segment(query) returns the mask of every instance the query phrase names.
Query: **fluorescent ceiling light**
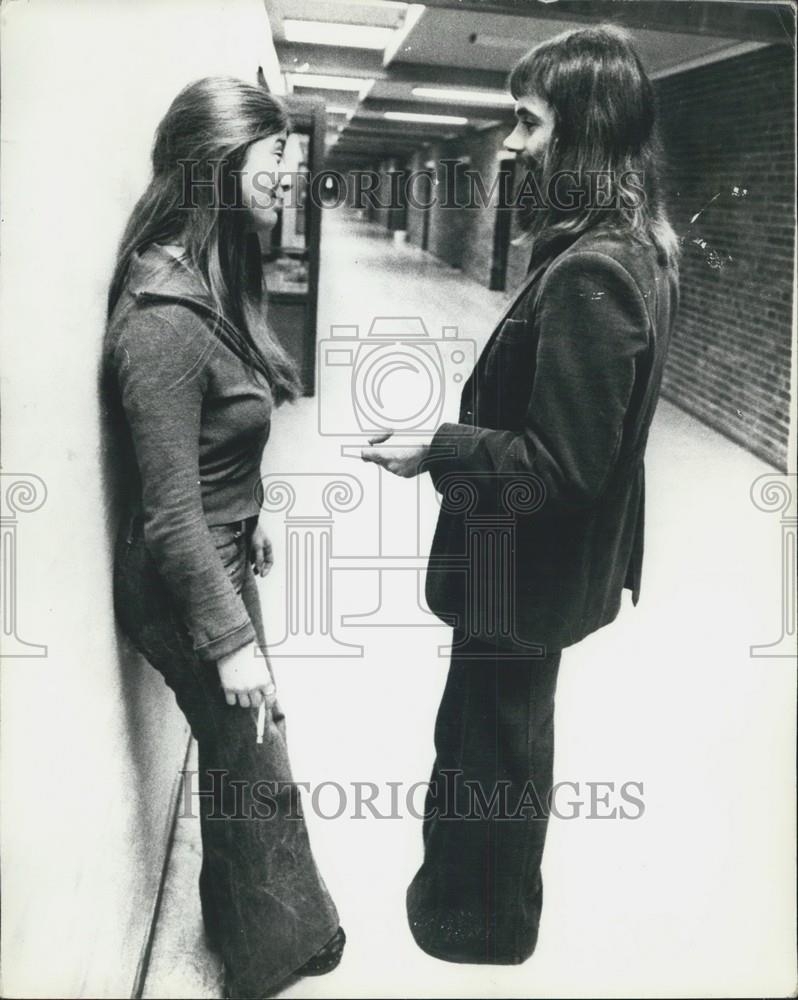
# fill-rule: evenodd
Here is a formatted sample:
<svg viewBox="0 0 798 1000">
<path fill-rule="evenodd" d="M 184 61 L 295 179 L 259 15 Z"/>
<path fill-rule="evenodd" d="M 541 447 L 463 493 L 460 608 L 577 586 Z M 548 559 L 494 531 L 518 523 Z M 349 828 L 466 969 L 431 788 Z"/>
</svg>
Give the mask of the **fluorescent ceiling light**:
<svg viewBox="0 0 798 1000">
<path fill-rule="evenodd" d="M 505 36 L 500 36 L 484 35 L 478 32 L 473 40 L 476 45 L 488 48 L 494 48 L 505 49 L 509 48 L 516 49 L 525 49 L 531 47 L 528 39 L 521 39 Z"/>
<path fill-rule="evenodd" d="M 335 22 L 305 20 L 283 19 L 283 30 L 286 41 L 293 42 L 356 48 L 383 50 L 394 33 L 393 28 Z"/>
<path fill-rule="evenodd" d="M 305 73 L 299 74 L 291 73 L 287 76 L 294 87 L 305 87 L 309 88 L 359 92 L 366 84 L 371 85 L 374 81 L 370 79 L 356 78 L 329 75 Z"/>
<path fill-rule="evenodd" d="M 385 50 L 383 62 L 385 66 L 389 65 L 410 36 L 415 26 L 425 11 L 425 5 L 418 3 L 413 3 L 406 8 L 403 26 L 396 30 Z"/>
<path fill-rule="evenodd" d="M 383 116 L 385 119 L 398 121 L 413 122 L 423 122 L 439 124 L 460 125 L 464 125 L 468 123 L 467 117 L 429 114 L 423 114 L 400 112 L 385 112 Z"/>
<path fill-rule="evenodd" d="M 511 105 L 515 102 L 511 95 L 498 91 L 479 91 L 464 89 L 452 89 L 428 87 L 414 87 L 411 92 L 415 96 L 440 101 L 451 101 L 465 104 L 484 105 Z"/>
</svg>

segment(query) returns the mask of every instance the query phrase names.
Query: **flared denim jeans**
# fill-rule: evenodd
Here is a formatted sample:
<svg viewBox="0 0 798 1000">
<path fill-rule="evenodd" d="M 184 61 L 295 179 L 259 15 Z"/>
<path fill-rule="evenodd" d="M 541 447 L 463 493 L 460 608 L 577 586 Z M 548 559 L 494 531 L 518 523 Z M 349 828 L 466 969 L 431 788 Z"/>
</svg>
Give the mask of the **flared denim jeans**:
<svg viewBox="0 0 798 1000">
<path fill-rule="evenodd" d="M 124 524 L 116 543 L 114 573 L 114 606 L 122 630 L 171 688 L 197 742 L 199 762 L 198 788 L 203 857 L 199 888 L 207 939 L 224 959 L 230 997 L 261 997 L 269 994 L 331 939 L 339 924 L 338 914 L 313 860 L 298 789 L 292 778 L 287 749 L 284 717 L 277 704 L 269 714 L 262 743 L 256 742 L 257 709 L 227 706 L 215 662 L 199 659 L 146 546 L 138 518 Z M 251 617 L 261 652 L 266 656 L 266 644 L 256 580 L 247 552 L 257 517 L 243 521 L 210 528 L 218 552 Z"/>
<path fill-rule="evenodd" d="M 517 964 L 527 959 L 536 947 L 542 904 L 541 863 L 547 828 L 549 800 L 553 781 L 554 699 L 561 654 L 558 650 L 540 658 L 501 658 L 495 647 L 456 634 L 447 681 L 435 724 L 435 759 L 426 800 L 423 827 L 424 859 L 407 892 L 407 910 L 410 928 L 419 947 L 435 957 L 453 962 L 483 964 Z"/>
</svg>

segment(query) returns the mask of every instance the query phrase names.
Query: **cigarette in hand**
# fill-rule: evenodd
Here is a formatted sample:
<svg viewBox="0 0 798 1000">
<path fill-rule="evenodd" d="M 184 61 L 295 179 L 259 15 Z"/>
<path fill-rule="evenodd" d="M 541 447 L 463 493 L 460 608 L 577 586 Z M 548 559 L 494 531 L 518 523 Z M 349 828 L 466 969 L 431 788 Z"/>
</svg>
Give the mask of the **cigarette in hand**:
<svg viewBox="0 0 798 1000">
<path fill-rule="evenodd" d="M 257 744 L 262 744 L 264 736 L 266 716 L 266 707 L 265 702 L 261 702 L 258 711 L 256 730 L 257 735 L 256 740 Z"/>
</svg>

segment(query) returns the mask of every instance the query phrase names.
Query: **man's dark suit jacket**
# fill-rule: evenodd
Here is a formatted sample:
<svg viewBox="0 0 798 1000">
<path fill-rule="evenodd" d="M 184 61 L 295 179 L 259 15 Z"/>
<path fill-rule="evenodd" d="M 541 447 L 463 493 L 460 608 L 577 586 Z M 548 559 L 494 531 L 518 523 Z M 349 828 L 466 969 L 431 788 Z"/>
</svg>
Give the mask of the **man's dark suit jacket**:
<svg viewBox="0 0 798 1000">
<path fill-rule="evenodd" d="M 591 229 L 531 271 L 521 291 L 492 334 L 463 390 L 458 423 L 442 423 L 434 436 L 427 465 L 442 501 L 428 566 L 425 596 L 432 611 L 450 625 L 509 649 L 538 644 L 549 651 L 570 645 L 617 617 L 624 586 L 632 590 L 635 605 L 640 591 L 644 526 L 644 450 L 657 399 L 678 299 L 677 270 L 659 263 L 655 248 L 626 236 Z"/>
</svg>

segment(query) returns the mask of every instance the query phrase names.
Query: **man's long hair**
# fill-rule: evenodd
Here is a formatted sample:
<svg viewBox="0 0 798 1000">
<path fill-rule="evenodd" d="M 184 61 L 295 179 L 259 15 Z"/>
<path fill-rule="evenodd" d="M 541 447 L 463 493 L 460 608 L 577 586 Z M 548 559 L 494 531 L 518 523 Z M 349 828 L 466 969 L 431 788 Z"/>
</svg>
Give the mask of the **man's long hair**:
<svg viewBox="0 0 798 1000">
<path fill-rule="evenodd" d="M 268 379 L 276 403 L 297 397 L 301 387 L 296 366 L 269 332 L 265 319 L 263 277 L 257 240 L 247 229 L 247 212 L 242 209 L 240 175 L 249 147 L 256 141 L 288 130 L 289 121 L 282 103 L 262 88 L 231 77 L 208 77 L 188 85 L 177 95 L 157 128 L 152 151 L 153 178 L 133 210 L 121 240 L 108 297 L 108 313 L 110 317 L 124 287 L 132 256 L 154 243 L 177 244 L 185 248 L 185 261 L 200 279 L 217 312 L 230 324 L 229 334 L 235 338 L 234 350 Z"/>
<path fill-rule="evenodd" d="M 522 225 L 534 239 L 535 255 L 562 237 L 579 234 L 597 225 L 626 233 L 644 242 L 653 242 L 661 262 L 676 266 L 680 246 L 663 207 L 660 181 L 662 154 L 657 129 L 654 90 L 626 32 L 609 24 L 567 31 L 536 46 L 519 61 L 510 73 L 509 86 L 515 100 L 534 95 L 548 102 L 555 115 L 554 131 L 540 169 L 540 189 L 550 192 L 553 177 L 565 170 L 582 179 L 597 171 L 607 178 L 603 198 L 614 207 L 602 208 L 589 198 L 575 208 L 565 207 L 547 196 L 543 205 L 521 215 Z"/>
</svg>

